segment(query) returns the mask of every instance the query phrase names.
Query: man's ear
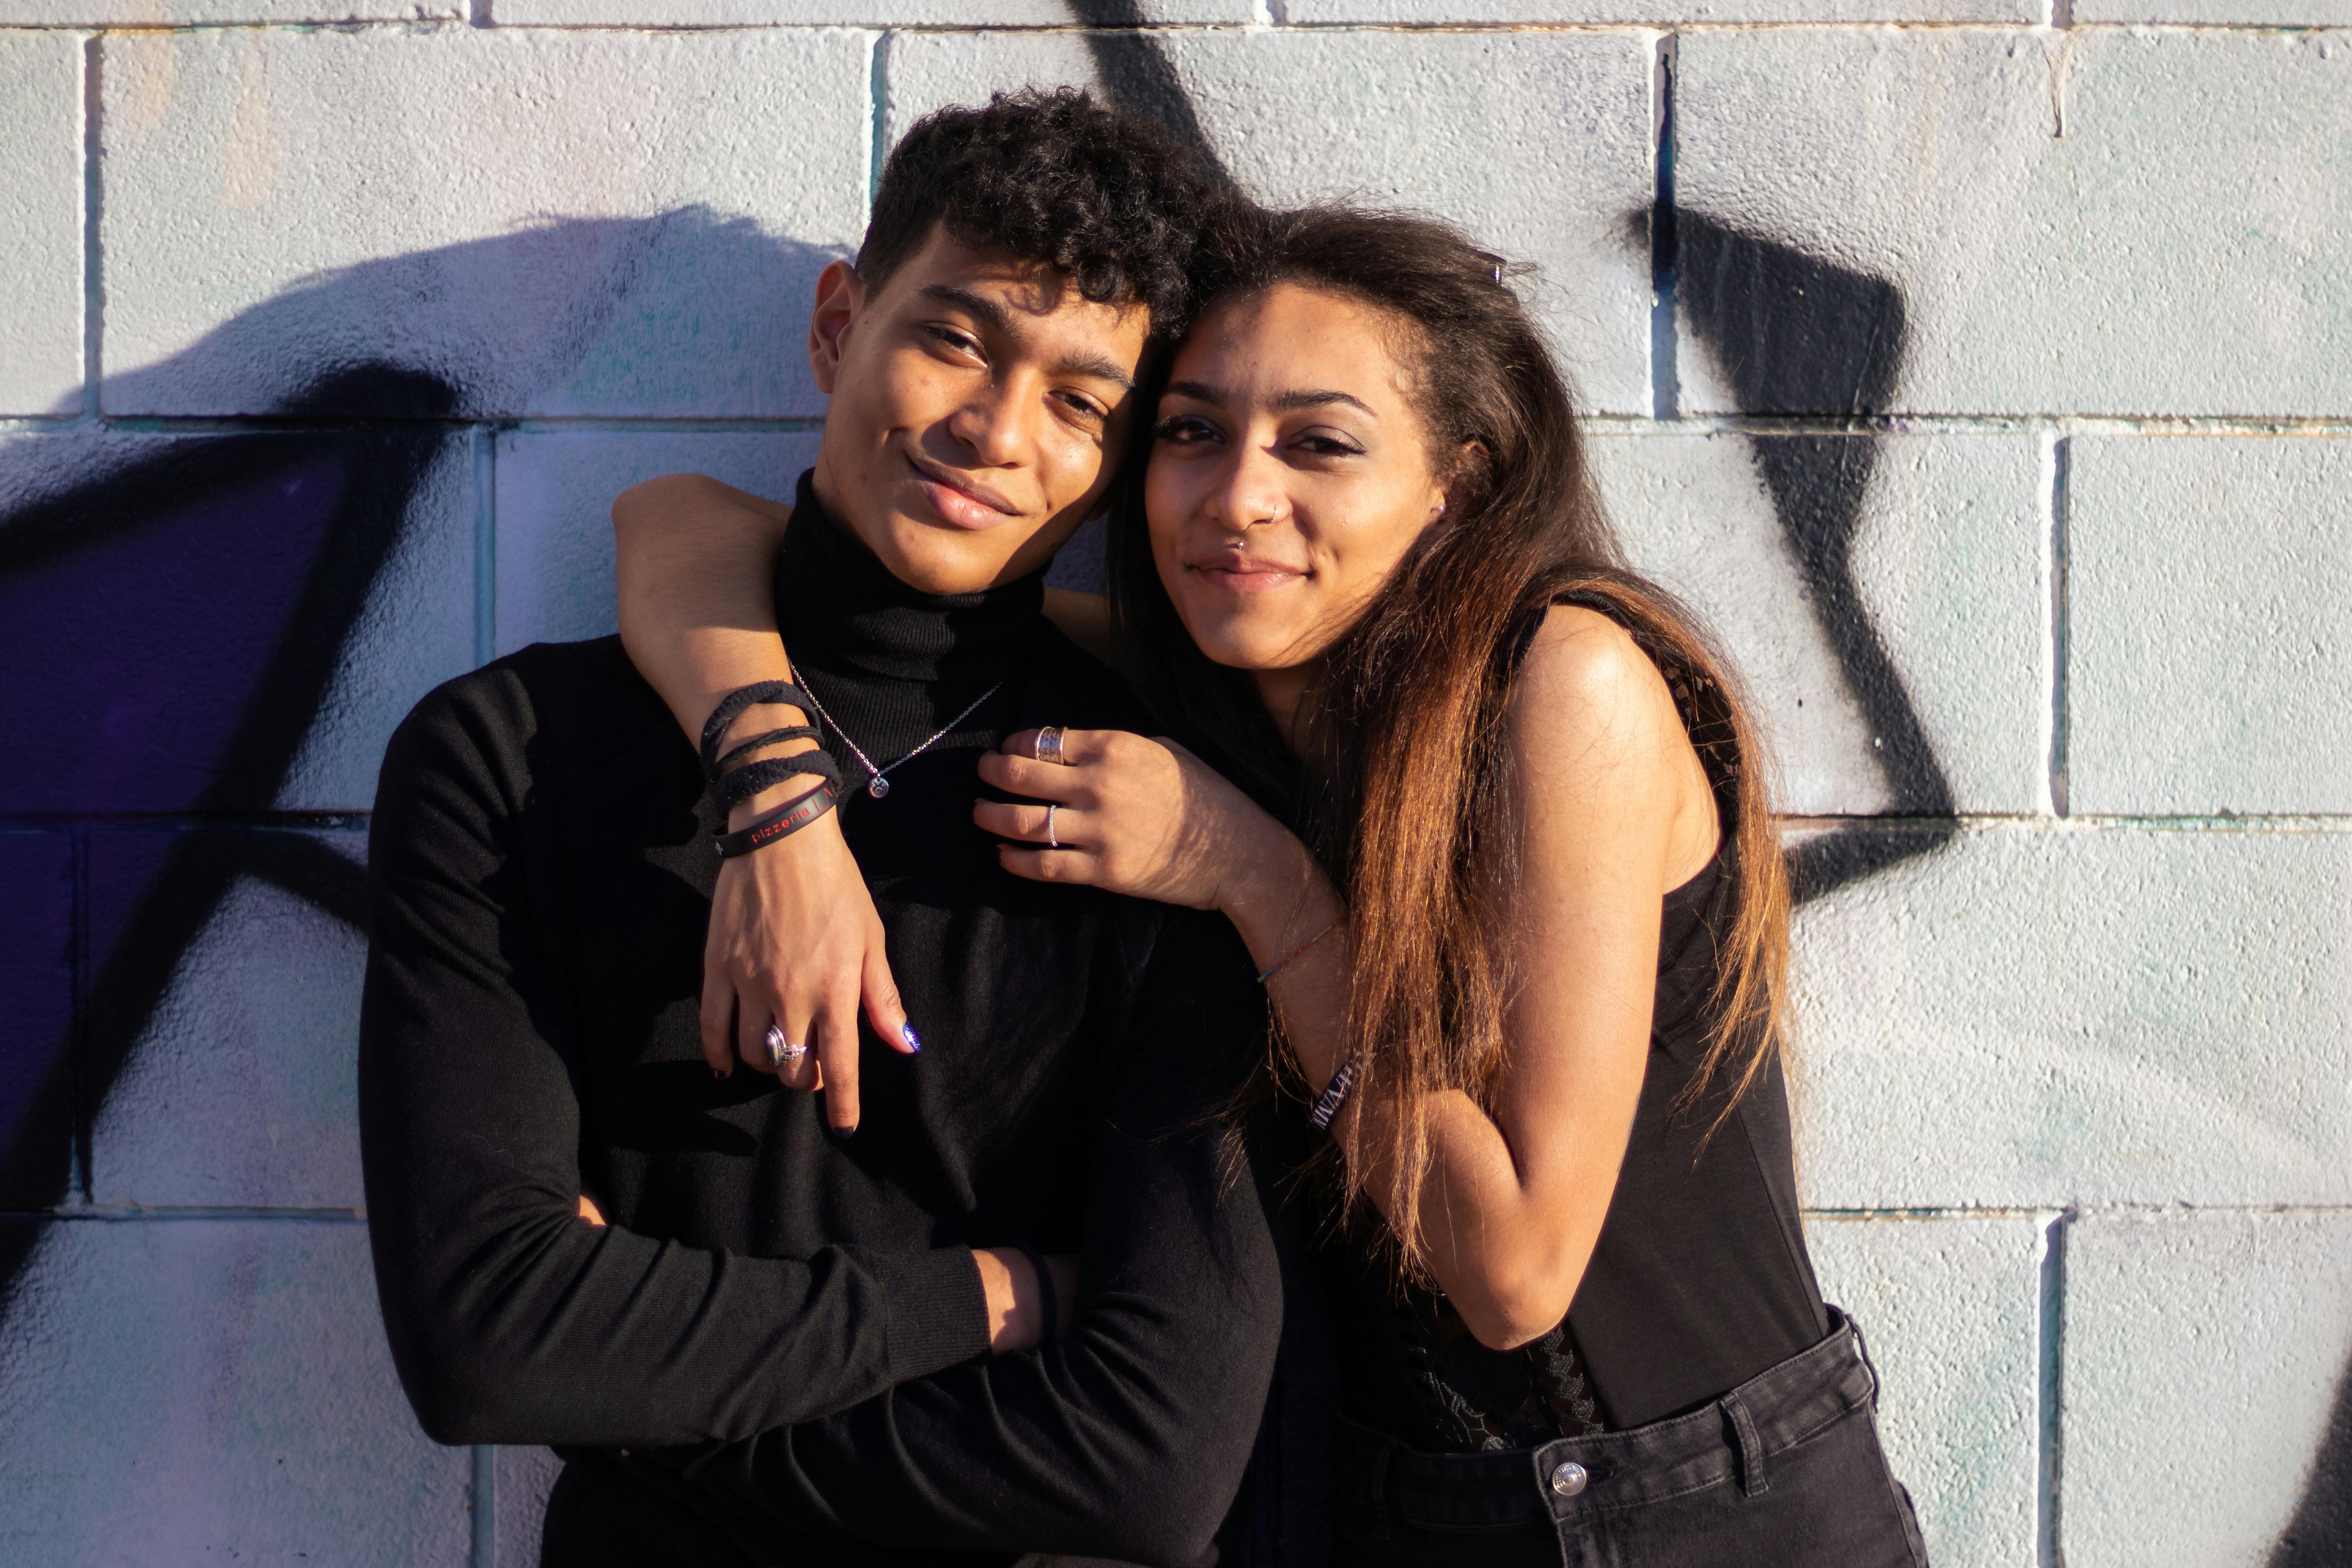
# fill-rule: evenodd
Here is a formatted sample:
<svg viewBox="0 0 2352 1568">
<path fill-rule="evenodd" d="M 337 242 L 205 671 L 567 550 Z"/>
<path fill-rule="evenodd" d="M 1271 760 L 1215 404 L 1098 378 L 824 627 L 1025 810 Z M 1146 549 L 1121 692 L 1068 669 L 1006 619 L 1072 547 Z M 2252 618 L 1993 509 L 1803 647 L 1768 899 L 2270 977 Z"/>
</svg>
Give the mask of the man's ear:
<svg viewBox="0 0 2352 1568">
<path fill-rule="evenodd" d="M 824 267 L 817 281 L 807 343 L 810 362 L 821 393 L 832 395 L 850 328 L 863 302 L 864 282 L 848 261 L 836 259 Z"/>
</svg>

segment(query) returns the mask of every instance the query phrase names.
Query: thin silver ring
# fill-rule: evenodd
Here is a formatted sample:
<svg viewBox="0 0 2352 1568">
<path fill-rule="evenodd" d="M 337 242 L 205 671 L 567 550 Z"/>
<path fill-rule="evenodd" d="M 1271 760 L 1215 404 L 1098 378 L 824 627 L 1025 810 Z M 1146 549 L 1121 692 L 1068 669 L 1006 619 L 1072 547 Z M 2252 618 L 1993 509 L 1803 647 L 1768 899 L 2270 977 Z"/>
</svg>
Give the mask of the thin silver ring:
<svg viewBox="0 0 2352 1568">
<path fill-rule="evenodd" d="M 1055 835 L 1055 814 L 1058 808 L 1058 805 L 1049 803 L 1045 823 L 1046 837 L 1049 847 L 1059 847 L 1058 840 Z"/>
<path fill-rule="evenodd" d="M 1033 744 L 1033 760 L 1066 765 L 1063 754 L 1064 728 L 1056 725 L 1040 727 Z"/>
<path fill-rule="evenodd" d="M 796 1066 L 807 1053 L 806 1046 L 788 1042 L 780 1026 L 772 1024 L 765 1032 L 763 1042 L 769 1053 L 772 1068 L 779 1072 Z"/>
</svg>

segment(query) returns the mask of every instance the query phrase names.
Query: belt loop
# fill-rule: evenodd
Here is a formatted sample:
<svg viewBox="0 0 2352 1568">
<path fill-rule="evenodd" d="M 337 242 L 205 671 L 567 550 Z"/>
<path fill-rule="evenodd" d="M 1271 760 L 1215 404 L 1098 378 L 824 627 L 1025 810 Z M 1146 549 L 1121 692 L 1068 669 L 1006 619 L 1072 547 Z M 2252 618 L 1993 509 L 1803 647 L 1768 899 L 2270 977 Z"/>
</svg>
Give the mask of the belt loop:
<svg viewBox="0 0 2352 1568">
<path fill-rule="evenodd" d="M 1742 1487 L 1745 1495 L 1752 1498 L 1766 1492 L 1769 1483 L 1764 1466 L 1764 1453 L 1750 1415 L 1736 1390 L 1717 1402 L 1731 1428 L 1738 1452 Z"/>
<path fill-rule="evenodd" d="M 1868 1354 L 1864 1337 L 1859 1324 L 1850 1316 L 1841 1312 L 1844 1329 L 1852 1335 L 1856 1359 L 1869 1374 L 1871 1385 L 1871 1408 L 1874 1413 L 1879 1406 L 1880 1380 L 1874 1365 Z"/>
</svg>

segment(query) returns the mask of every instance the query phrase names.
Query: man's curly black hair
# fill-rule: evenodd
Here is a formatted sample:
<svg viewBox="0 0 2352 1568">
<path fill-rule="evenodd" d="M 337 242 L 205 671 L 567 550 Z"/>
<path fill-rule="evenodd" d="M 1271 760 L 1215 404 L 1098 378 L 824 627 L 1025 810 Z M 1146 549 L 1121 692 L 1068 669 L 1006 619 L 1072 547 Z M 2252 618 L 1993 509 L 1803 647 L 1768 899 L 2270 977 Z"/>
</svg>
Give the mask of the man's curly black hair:
<svg viewBox="0 0 2352 1568">
<path fill-rule="evenodd" d="M 1139 303 L 1149 310 L 1153 339 L 1163 342 L 1182 332 L 1196 300 L 1193 258 L 1202 235 L 1232 196 L 1223 179 L 1167 131 L 1149 120 L 1101 105 L 1082 90 L 1064 89 L 995 94 L 985 108 L 955 107 L 933 112 L 912 127 L 888 155 L 856 268 L 869 288 L 877 289 L 942 226 L 958 241 L 1049 265 L 1068 275 L 1089 301 Z"/>
</svg>

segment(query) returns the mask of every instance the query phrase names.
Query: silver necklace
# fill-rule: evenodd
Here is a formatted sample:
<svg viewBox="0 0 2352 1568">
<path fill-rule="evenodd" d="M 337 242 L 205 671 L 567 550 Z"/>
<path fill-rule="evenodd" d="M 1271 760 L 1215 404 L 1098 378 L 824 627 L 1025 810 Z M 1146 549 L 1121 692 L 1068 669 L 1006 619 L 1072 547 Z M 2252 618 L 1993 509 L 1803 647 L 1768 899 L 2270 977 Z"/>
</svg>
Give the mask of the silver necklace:
<svg viewBox="0 0 2352 1568">
<path fill-rule="evenodd" d="M 879 768 L 830 715 L 804 681 L 800 684 L 821 721 L 843 741 L 869 775 L 866 787 L 870 796 L 877 799 L 887 796 L 892 787 L 885 775 L 924 752 L 942 739 L 998 691 L 1003 683 L 1001 679 L 943 727 L 902 756 Z"/>
</svg>

